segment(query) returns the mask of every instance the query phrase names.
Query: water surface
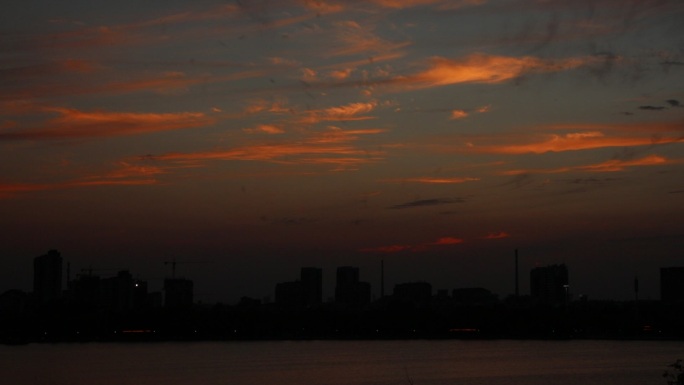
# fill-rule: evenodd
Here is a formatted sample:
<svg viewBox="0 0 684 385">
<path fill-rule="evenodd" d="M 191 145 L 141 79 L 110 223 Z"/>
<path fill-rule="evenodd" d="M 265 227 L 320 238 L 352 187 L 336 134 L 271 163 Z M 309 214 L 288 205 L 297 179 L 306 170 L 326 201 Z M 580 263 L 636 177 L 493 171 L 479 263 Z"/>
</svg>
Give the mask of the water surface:
<svg viewBox="0 0 684 385">
<path fill-rule="evenodd" d="M 349 385 L 432 384 L 477 385 L 547 385 L 552 384 L 613 385 L 667 385 L 662 375 L 666 365 L 684 356 L 684 342 L 638 341 L 464 341 L 456 340 L 434 341 L 417 340 L 413 341 L 318 341 L 165 343 L 133 344 L 99 343 L 75 344 L 34 344 L 23 346 L 0 346 L 0 384 L 34 384 L 69 385 L 93 384 L 140 385 L 154 384 L 175 385 L 212 385 L 216 384 L 249 385 L 255 384 L 308 385 L 342 384 Z"/>
</svg>

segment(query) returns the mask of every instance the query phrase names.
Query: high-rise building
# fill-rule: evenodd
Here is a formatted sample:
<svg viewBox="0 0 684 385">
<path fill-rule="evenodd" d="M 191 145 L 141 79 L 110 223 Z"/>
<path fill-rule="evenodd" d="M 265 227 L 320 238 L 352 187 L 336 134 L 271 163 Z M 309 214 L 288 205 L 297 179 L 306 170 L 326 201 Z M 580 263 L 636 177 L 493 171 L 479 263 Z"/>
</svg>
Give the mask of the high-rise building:
<svg viewBox="0 0 684 385">
<path fill-rule="evenodd" d="M 335 302 L 340 304 L 355 305 L 364 305 L 370 303 L 371 292 L 369 283 L 359 281 L 359 267 L 344 266 L 337 268 L 336 275 Z"/>
<path fill-rule="evenodd" d="M 62 258 L 60 254 L 57 250 L 50 250 L 47 254 L 34 258 L 34 276 L 33 289 L 36 300 L 40 303 L 46 303 L 60 298 L 62 293 Z"/>
<path fill-rule="evenodd" d="M 300 279 L 301 283 L 302 297 L 303 305 L 308 306 L 318 305 L 322 303 L 322 269 L 313 267 L 305 267 L 301 269 Z"/>
<path fill-rule="evenodd" d="M 665 267 L 660 269 L 660 282 L 661 300 L 670 302 L 675 301 L 684 301 L 684 267 Z"/>
<path fill-rule="evenodd" d="M 193 281 L 185 278 L 168 278 L 164 280 L 165 303 L 165 307 L 170 308 L 183 308 L 192 307 L 194 298 L 193 289 Z"/>
<path fill-rule="evenodd" d="M 566 303 L 568 299 L 569 282 L 567 266 L 564 263 L 559 265 L 551 265 L 544 267 L 538 267 L 531 270 L 530 275 L 530 288 L 531 296 L 543 303 L 556 304 Z"/>
</svg>

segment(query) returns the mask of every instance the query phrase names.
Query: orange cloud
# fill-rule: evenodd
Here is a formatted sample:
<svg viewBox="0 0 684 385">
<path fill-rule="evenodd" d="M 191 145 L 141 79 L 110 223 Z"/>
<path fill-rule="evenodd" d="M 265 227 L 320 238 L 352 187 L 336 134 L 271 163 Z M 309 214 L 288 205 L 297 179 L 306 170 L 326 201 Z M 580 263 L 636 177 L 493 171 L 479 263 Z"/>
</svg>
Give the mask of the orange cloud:
<svg viewBox="0 0 684 385">
<path fill-rule="evenodd" d="M 439 238 L 436 242 L 430 243 L 430 245 L 435 245 L 439 246 L 444 245 L 453 245 L 463 243 L 464 241 L 463 239 L 452 237 L 441 237 L 443 238 Z"/>
<path fill-rule="evenodd" d="M 375 119 L 374 117 L 362 115 L 369 113 L 375 109 L 377 105 L 377 102 L 360 102 L 356 103 L 352 103 L 342 106 L 332 107 L 321 110 L 308 111 L 305 116 L 298 121 L 301 123 L 313 124 L 324 121 L 349 121 Z"/>
<path fill-rule="evenodd" d="M 510 234 L 504 231 L 499 231 L 501 232 L 496 232 L 490 233 L 484 237 L 482 238 L 487 239 L 501 239 L 510 237 Z"/>
<path fill-rule="evenodd" d="M 373 2 L 383 7 L 397 9 L 409 8 L 413 7 L 426 5 L 430 5 L 442 2 L 442 0 L 373 0 Z"/>
<path fill-rule="evenodd" d="M 674 163 L 664 157 L 656 155 L 651 155 L 640 159 L 630 160 L 610 160 L 599 164 L 579 167 L 580 170 L 583 170 L 597 172 L 610 172 L 623 171 L 626 167 L 644 166 L 665 165 L 663 164 Z"/>
<path fill-rule="evenodd" d="M 51 112 L 57 112 L 60 116 L 48 120 L 44 124 L 45 128 L 27 129 L 19 131 L 0 133 L 0 140 L 43 140 L 76 138 L 103 137 L 141 134 L 146 133 L 206 126 L 214 123 L 213 119 L 202 113 L 191 112 L 173 113 L 135 113 L 127 112 L 83 111 L 72 109 L 53 107 L 45 107 L 42 111 Z"/>
<path fill-rule="evenodd" d="M 12 92 L 0 95 L 0 100 L 33 99 L 47 97 L 58 97 L 95 94 L 115 94 L 139 92 L 151 92 L 163 94 L 173 93 L 185 90 L 189 87 L 200 84 L 225 82 L 264 76 L 266 72 L 259 70 L 251 70 L 238 72 L 222 76 L 201 76 L 191 77 L 181 72 L 166 72 L 155 76 L 135 79 L 122 82 L 112 82 L 104 84 L 87 84 L 87 80 L 78 84 L 70 83 L 41 83 L 37 85 L 22 85 Z"/>
<path fill-rule="evenodd" d="M 277 144 L 265 144 L 245 146 L 222 150 L 188 153 L 172 153 L 144 156 L 143 158 L 158 161 L 166 161 L 189 166 L 198 166 L 207 161 L 228 161 L 232 160 L 247 161 L 259 161 L 283 164 L 316 164 L 325 165 L 334 164 L 339 166 L 333 170 L 349 170 L 361 164 L 376 162 L 383 159 L 384 153 L 379 150 L 369 150 L 356 147 L 353 143 L 362 136 L 380 133 L 385 131 L 378 129 L 356 130 L 342 130 L 338 128 L 334 128 L 324 133 L 315 135 L 299 142 L 289 142 Z"/>
<path fill-rule="evenodd" d="M 550 135 L 542 135 L 542 140 L 537 142 L 518 144 L 486 145 L 481 146 L 470 143 L 468 149 L 475 152 L 518 155 L 519 154 L 540 154 L 548 152 L 558 152 L 593 149 L 611 147 L 627 147 L 679 142 L 683 138 L 673 137 L 659 137 L 657 138 L 652 136 L 630 137 L 607 136 L 600 132 L 582 132 L 578 133 L 571 133 L 563 135 L 554 134 Z"/>
<path fill-rule="evenodd" d="M 464 83 L 488 83 L 492 84 L 499 83 L 513 79 L 529 73 L 555 72 L 577 68 L 595 60 L 591 58 L 545 59 L 530 56 L 520 57 L 511 57 L 482 54 L 473 54 L 465 58 L 454 60 L 438 57 L 432 58 L 430 62 L 430 68 L 420 73 L 403 78 L 396 78 L 391 82 L 412 84 L 416 87 L 430 87 Z"/>
<path fill-rule="evenodd" d="M 51 188 L 52 186 L 48 184 L 32 184 L 12 183 L 7 184 L 0 184 L 0 198 L 7 198 L 15 195 L 19 193 L 47 190 Z"/>
<path fill-rule="evenodd" d="M 337 70 L 332 71 L 329 73 L 329 77 L 334 79 L 337 80 L 343 80 L 349 78 L 353 70 L 350 68 L 345 68 L 347 69 Z"/>
<path fill-rule="evenodd" d="M 486 3 L 488 0 L 451 0 L 447 1 L 441 0 L 373 0 L 374 3 L 387 8 L 398 9 L 402 9 L 428 5 L 439 4 L 437 9 L 444 10 L 455 10 L 471 6 L 480 5 Z"/>
<path fill-rule="evenodd" d="M 388 179 L 382 180 L 382 182 L 397 183 L 413 183 L 436 184 L 455 184 L 468 182 L 472 181 L 476 181 L 480 180 L 479 178 L 463 177 L 446 178 L 426 177 L 422 177 L 420 178 L 410 178 Z"/>
<path fill-rule="evenodd" d="M 66 189 L 81 187 L 127 185 L 150 185 L 158 183 L 155 179 L 93 179 L 89 180 L 82 180 L 58 183 L 44 184 L 30 184 L 20 183 L 0 184 L 0 198 L 10 198 L 22 193 L 41 191 L 46 191 Z"/>
<path fill-rule="evenodd" d="M 667 158 L 656 155 L 651 155 L 640 159 L 628 160 L 621 160 L 615 159 L 592 165 L 570 167 L 566 167 L 551 169 L 523 169 L 503 171 L 499 174 L 504 175 L 541 174 L 553 174 L 577 171 L 602 172 L 616 172 L 623 171 L 628 167 L 651 166 L 663 165 L 667 164 L 680 163 L 681 161 L 668 160 Z"/>
<path fill-rule="evenodd" d="M 277 126 L 273 125 L 263 124 L 261 124 L 253 128 L 249 128 L 243 129 L 244 132 L 251 133 L 255 133 L 276 134 L 281 134 L 285 133 L 285 130 Z"/>
<path fill-rule="evenodd" d="M 385 53 L 394 51 L 412 44 L 408 41 L 402 42 L 392 42 L 382 39 L 373 32 L 374 26 L 369 27 L 365 27 L 354 21 L 347 20 L 335 23 L 337 31 L 336 39 L 338 43 L 334 45 L 334 49 L 330 52 L 330 56 L 347 56 L 374 53 Z"/>
<path fill-rule="evenodd" d="M 466 118 L 469 114 L 465 111 L 464 110 L 456 109 L 457 110 L 452 110 L 451 113 L 450 119 L 454 120 Z"/>
</svg>

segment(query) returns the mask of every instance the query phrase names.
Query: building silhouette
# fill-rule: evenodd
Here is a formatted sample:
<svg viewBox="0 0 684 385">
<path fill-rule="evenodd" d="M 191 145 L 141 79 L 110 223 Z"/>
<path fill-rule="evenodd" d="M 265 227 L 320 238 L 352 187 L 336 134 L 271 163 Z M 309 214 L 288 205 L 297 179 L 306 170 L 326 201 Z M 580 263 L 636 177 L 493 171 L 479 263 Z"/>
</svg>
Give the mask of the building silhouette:
<svg viewBox="0 0 684 385">
<path fill-rule="evenodd" d="M 62 290 L 62 258 L 60 254 L 57 250 L 50 250 L 47 254 L 34 258 L 34 272 L 33 293 L 35 298 L 38 303 L 44 304 L 61 298 Z"/>
<path fill-rule="evenodd" d="M 499 298 L 489 290 L 484 288 L 477 288 L 460 288 L 452 290 L 452 298 L 455 303 L 461 305 L 479 305 L 495 303 Z"/>
<path fill-rule="evenodd" d="M 530 289 L 531 297 L 542 303 L 553 304 L 564 304 L 568 299 L 569 282 L 568 270 L 564 263 L 559 265 L 551 265 L 544 267 L 537 267 L 532 269 L 530 273 Z"/>
<path fill-rule="evenodd" d="M 305 267 L 300 269 L 300 279 L 292 282 L 283 282 L 276 284 L 275 293 L 275 300 L 276 304 L 286 307 L 313 306 L 318 305 L 322 303 L 322 269 L 314 267 Z"/>
<path fill-rule="evenodd" d="M 147 282 L 134 279 L 129 270 L 123 270 L 118 272 L 116 276 L 100 280 L 99 284 L 100 298 L 99 297 L 100 306 L 107 310 L 120 312 L 125 311 L 138 310 L 144 308 L 148 304 L 147 293 Z"/>
<path fill-rule="evenodd" d="M 337 268 L 336 275 L 335 300 L 336 303 L 349 305 L 365 305 L 370 303 L 371 297 L 371 288 L 369 283 L 365 282 L 360 282 L 359 277 L 359 267 L 344 266 Z"/>
<path fill-rule="evenodd" d="M 187 308 L 192 307 L 194 299 L 194 288 L 193 281 L 185 278 L 166 278 L 164 281 L 164 294 L 165 292 L 164 305 L 167 308 Z"/>
<path fill-rule="evenodd" d="M 660 269 L 660 288 L 661 300 L 669 302 L 684 301 L 684 267 L 664 267 Z"/>
<path fill-rule="evenodd" d="M 403 302 L 410 303 L 421 306 L 426 306 L 430 304 L 432 296 L 432 285 L 426 282 L 412 282 L 408 283 L 403 283 L 395 285 L 393 292 L 393 298 L 398 301 Z"/>
<path fill-rule="evenodd" d="M 300 274 L 301 289 L 302 301 L 304 306 L 314 306 L 322 303 L 322 269 L 313 267 L 302 267 Z"/>
</svg>

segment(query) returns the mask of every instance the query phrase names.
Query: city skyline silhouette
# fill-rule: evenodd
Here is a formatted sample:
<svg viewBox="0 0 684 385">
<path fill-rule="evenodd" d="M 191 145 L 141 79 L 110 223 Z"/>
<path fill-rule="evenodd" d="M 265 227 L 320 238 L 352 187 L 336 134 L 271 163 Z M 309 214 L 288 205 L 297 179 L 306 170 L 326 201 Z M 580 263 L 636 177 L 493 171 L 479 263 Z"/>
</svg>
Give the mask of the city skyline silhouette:
<svg viewBox="0 0 684 385">
<path fill-rule="evenodd" d="M 516 293 L 503 298 L 483 287 L 464 287 L 434 290 L 430 282 L 414 281 L 395 284 L 386 296 L 371 298 L 371 283 L 361 281 L 360 268 L 352 266 L 337 266 L 334 298 L 323 299 L 323 269 L 303 266 L 295 280 L 274 283 L 274 299 L 243 296 L 236 304 L 204 303 L 194 298 L 195 280 L 176 275 L 177 261 L 173 259 L 171 275 L 164 279 L 162 292 L 149 290 L 148 281 L 137 278 L 128 270 L 120 270 L 113 276 L 102 277 L 89 267 L 72 277 L 70 262 L 65 265 L 61 253 L 54 249 L 33 259 L 33 292 L 13 289 L 0 293 L 0 342 L 7 344 L 38 342 L 95 341 L 240 340 L 299 339 L 412 339 L 416 338 L 463 339 L 520 338 L 531 339 L 682 339 L 684 335 L 678 326 L 684 314 L 684 266 L 660 268 L 661 299 L 640 299 L 638 277 L 634 278 L 634 298 L 630 301 L 595 301 L 582 294 L 575 298 L 570 290 L 571 275 L 565 263 L 536 267 L 529 271 L 530 293 L 521 295 L 516 285 Z M 520 277 L 516 267 L 516 283 Z"/>
<path fill-rule="evenodd" d="M 684 5 L 680 1 L 394 0 L 345 1 L 321 0 L 168 2 L 164 4 L 70 2 L 66 5 L 40 0 L 29 6 L 13 3 L 0 16 L 4 37 L 0 44 L 0 264 L 0 293 L 13 288 L 32 292 L 32 259 L 54 248 L 71 264 L 73 278 L 85 268 L 102 277 L 129 269 L 133 279 L 145 279 L 151 291 L 161 291 L 168 276 L 192 278 L 195 299 L 204 303 L 238 303 L 243 296 L 275 299 L 274 283 L 293 281 L 303 267 L 321 268 L 323 301 L 334 298 L 337 266 L 359 267 L 359 282 L 370 283 L 371 298 L 379 298 L 380 262 L 384 261 L 386 295 L 399 283 L 430 282 L 434 291 L 484 287 L 503 299 L 515 292 L 513 250 L 518 249 L 521 275 L 535 268 L 564 263 L 570 270 L 569 293 L 595 300 L 632 301 L 636 276 L 642 300 L 658 300 L 660 267 L 681 267 L 684 247 L 684 51 L 682 45 Z M 530 293 L 530 281 L 521 278 L 517 290 Z"/>
</svg>

